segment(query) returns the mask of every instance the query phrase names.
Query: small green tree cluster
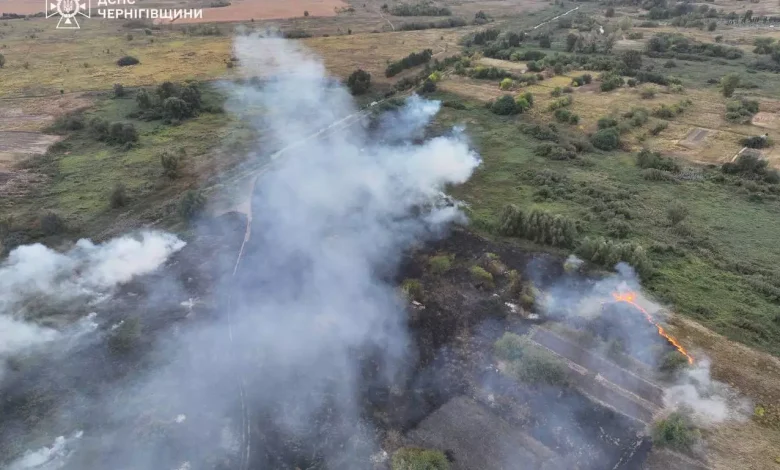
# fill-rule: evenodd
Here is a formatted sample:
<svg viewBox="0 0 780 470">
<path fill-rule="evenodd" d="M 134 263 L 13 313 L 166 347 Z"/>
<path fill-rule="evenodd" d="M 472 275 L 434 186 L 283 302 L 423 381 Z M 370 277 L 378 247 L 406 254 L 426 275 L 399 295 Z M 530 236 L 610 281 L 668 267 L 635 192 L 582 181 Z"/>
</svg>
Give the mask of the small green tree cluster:
<svg viewBox="0 0 780 470">
<path fill-rule="evenodd" d="M 653 152 L 647 149 L 643 149 L 637 154 L 636 163 L 639 168 L 646 169 L 651 168 L 671 172 L 678 172 L 680 168 L 677 162 L 672 158 L 662 156 L 659 152 Z"/>
<path fill-rule="evenodd" d="M 391 470 L 450 470 L 450 465 L 448 459 L 442 451 L 409 447 L 405 447 L 396 451 L 393 455 L 391 461 Z"/>
<path fill-rule="evenodd" d="M 427 49 L 417 53 L 412 53 L 400 60 L 389 64 L 385 72 L 386 77 L 392 77 L 405 70 L 428 62 L 431 60 L 433 53 L 431 49 Z"/>
<path fill-rule="evenodd" d="M 360 95 L 368 91 L 371 85 L 371 74 L 361 69 L 356 69 L 349 77 L 347 81 L 347 85 L 350 91 L 354 95 Z"/>
<path fill-rule="evenodd" d="M 678 412 L 674 412 L 665 419 L 659 420 L 654 424 L 652 434 L 654 443 L 660 447 L 669 447 L 676 450 L 685 451 L 690 450 L 693 445 L 699 436 L 699 432 L 694 428 L 686 417 Z"/>
<path fill-rule="evenodd" d="M 653 268 L 645 250 L 639 245 L 632 242 L 617 242 L 600 237 L 598 238 L 593 238 L 585 237 L 576 249 L 576 253 L 584 260 L 606 268 L 611 269 L 620 262 L 625 262 L 632 266 L 641 277 L 645 278 L 649 277 L 652 273 Z"/>
<path fill-rule="evenodd" d="M 746 98 L 741 98 L 727 101 L 725 118 L 731 122 L 745 124 L 750 122 L 754 114 L 756 114 L 759 110 L 759 103 L 757 100 L 753 100 Z"/>
<path fill-rule="evenodd" d="M 546 245 L 562 247 L 573 247 L 578 235 L 577 225 L 570 219 L 561 215 L 554 215 L 542 210 L 533 209 L 529 212 L 524 211 L 516 205 L 511 204 L 504 207 L 499 218 L 499 233 L 505 236 L 512 236 L 522 238 Z"/>
</svg>

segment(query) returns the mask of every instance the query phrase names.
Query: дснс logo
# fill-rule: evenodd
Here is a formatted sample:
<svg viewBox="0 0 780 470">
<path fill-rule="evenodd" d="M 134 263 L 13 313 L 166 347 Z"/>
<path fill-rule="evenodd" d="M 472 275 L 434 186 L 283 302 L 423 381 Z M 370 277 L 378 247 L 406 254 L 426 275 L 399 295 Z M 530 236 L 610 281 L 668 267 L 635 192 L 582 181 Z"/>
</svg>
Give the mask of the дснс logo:
<svg viewBox="0 0 780 470">
<path fill-rule="evenodd" d="M 60 19 L 57 25 L 56 29 L 81 29 L 77 19 L 78 14 L 90 19 L 91 11 L 91 0 L 47 0 L 46 17 L 49 18 L 56 15 L 60 15 Z"/>
</svg>

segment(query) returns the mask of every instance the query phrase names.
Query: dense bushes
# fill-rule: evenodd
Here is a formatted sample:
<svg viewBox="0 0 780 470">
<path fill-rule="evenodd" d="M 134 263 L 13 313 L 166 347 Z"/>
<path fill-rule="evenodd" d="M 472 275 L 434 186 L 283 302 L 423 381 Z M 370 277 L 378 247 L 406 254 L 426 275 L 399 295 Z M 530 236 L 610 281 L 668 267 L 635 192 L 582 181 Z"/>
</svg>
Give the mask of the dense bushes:
<svg viewBox="0 0 780 470">
<path fill-rule="evenodd" d="M 491 104 L 490 107 L 491 111 L 495 114 L 502 115 L 512 115 L 524 112 L 533 106 L 533 96 L 529 91 L 520 95 L 516 99 L 509 95 L 504 95 Z"/>
<path fill-rule="evenodd" d="M 430 3 L 424 2 L 423 3 L 413 4 L 406 4 L 406 3 L 390 7 L 389 12 L 394 16 L 450 16 L 452 13 L 450 9 L 445 7 L 438 7 Z"/>
<path fill-rule="evenodd" d="M 759 111 L 759 105 L 758 101 L 745 98 L 738 99 L 727 101 L 725 118 L 731 122 L 744 124 L 750 122 L 752 116 Z"/>
<path fill-rule="evenodd" d="M 568 386 L 568 381 L 565 365 L 550 353 L 532 344 L 525 339 L 513 333 L 506 333 L 494 344 L 494 352 L 499 359 L 509 362 L 508 372 L 517 379 L 524 383 L 557 386 Z"/>
<path fill-rule="evenodd" d="M 172 82 L 164 82 L 151 93 L 145 89 L 139 90 L 136 94 L 136 100 L 139 110 L 130 116 L 147 120 L 164 119 L 169 122 L 177 122 L 198 115 L 203 106 L 200 89 L 194 84 L 181 86 Z"/>
<path fill-rule="evenodd" d="M 731 60 L 741 58 L 743 54 L 742 50 L 734 47 L 725 46 L 721 44 L 703 43 L 690 39 L 681 34 L 671 33 L 660 33 L 653 36 L 647 43 L 645 47 L 646 54 L 651 57 L 679 58 L 686 60 L 700 60 L 707 57 L 718 57 Z"/>
<path fill-rule="evenodd" d="M 575 124 L 575 125 L 579 123 L 579 115 L 572 113 L 570 110 L 563 108 L 555 110 L 554 116 L 557 121 L 562 123 Z"/>
<path fill-rule="evenodd" d="M 360 95 L 368 91 L 371 85 L 371 74 L 361 69 L 356 69 L 348 78 L 347 85 L 352 95 Z"/>
<path fill-rule="evenodd" d="M 402 23 L 396 30 L 403 31 L 410 31 L 432 29 L 442 29 L 462 27 L 467 25 L 467 21 L 462 18 L 456 17 L 451 17 L 443 20 L 427 22 L 416 22 Z"/>
<path fill-rule="evenodd" d="M 671 158 L 662 156 L 659 152 L 652 152 L 646 149 L 642 149 L 637 155 L 636 159 L 636 163 L 639 168 L 646 169 L 655 169 L 670 172 L 678 172 L 680 168 L 676 161 Z"/>
<path fill-rule="evenodd" d="M 693 445 L 697 440 L 699 433 L 681 413 L 674 412 L 665 419 L 659 420 L 654 424 L 652 434 L 654 443 L 660 447 L 669 447 L 681 451 L 690 450 Z"/>
<path fill-rule="evenodd" d="M 759 179 L 771 184 L 777 184 L 780 180 L 780 176 L 777 170 L 769 168 L 767 160 L 761 158 L 757 156 L 747 153 L 743 153 L 733 162 L 727 162 L 723 164 L 721 168 L 723 173 L 738 175 L 750 179 Z"/>
<path fill-rule="evenodd" d="M 761 136 L 752 136 L 746 137 L 740 140 L 740 144 L 746 147 L 755 149 L 759 149 L 771 146 L 771 140 L 767 136 L 763 135 Z"/>
<path fill-rule="evenodd" d="M 674 104 L 670 105 L 663 104 L 656 108 L 652 110 L 652 115 L 657 118 L 667 119 L 671 119 L 678 115 L 682 114 L 686 108 L 692 104 L 692 101 L 686 99 Z"/>
<path fill-rule="evenodd" d="M 639 275 L 645 278 L 652 274 L 652 265 L 645 250 L 640 246 L 632 242 L 617 242 L 602 238 L 593 238 L 585 237 L 579 245 L 576 250 L 577 255 L 584 260 L 588 261 L 606 268 L 611 269 L 616 265 L 621 262 L 627 263 L 633 267 Z"/>
<path fill-rule="evenodd" d="M 124 56 L 117 60 L 117 65 L 121 67 L 136 65 L 140 63 L 140 62 L 137 58 L 130 56 Z"/>
<path fill-rule="evenodd" d="M 391 462 L 391 470 L 449 470 L 450 466 L 446 456 L 441 451 L 424 449 L 418 448 L 406 447 L 398 450 L 393 454 Z"/>
<path fill-rule="evenodd" d="M 600 80 L 601 78 L 600 90 L 603 92 L 607 92 L 615 89 L 621 87 L 624 83 L 623 78 L 618 75 L 614 73 L 607 72 L 601 75 Z"/>
<path fill-rule="evenodd" d="M 610 151 L 618 148 L 620 144 L 620 138 L 618 129 L 614 127 L 608 127 L 610 128 L 600 129 L 590 137 L 590 141 L 594 147 L 601 150 Z"/>
<path fill-rule="evenodd" d="M 554 215 L 541 210 L 533 209 L 529 213 L 512 204 L 505 206 L 499 218 L 499 233 L 505 236 L 512 236 L 522 238 L 546 245 L 561 247 L 572 247 L 575 243 L 578 232 L 576 225 L 571 219 L 560 215 Z"/>
<path fill-rule="evenodd" d="M 495 67 L 485 67 L 479 66 L 469 71 L 469 77 L 477 79 L 491 79 L 491 80 L 507 78 L 512 78 L 513 74 L 503 69 Z"/>
<path fill-rule="evenodd" d="M 188 190 L 184 195 L 180 201 L 179 206 L 179 213 L 184 219 L 189 220 L 198 217 L 204 208 L 206 203 L 206 198 L 200 191 Z"/>
<path fill-rule="evenodd" d="M 548 105 L 548 109 L 551 111 L 566 107 L 572 104 L 573 98 L 569 95 L 555 99 L 551 101 Z"/>
<path fill-rule="evenodd" d="M 433 54 L 431 49 L 427 49 L 418 53 L 412 53 L 400 60 L 392 63 L 386 68 L 385 74 L 388 78 L 396 75 L 404 70 L 429 62 Z"/>
<path fill-rule="evenodd" d="M 578 87 L 586 84 L 590 84 L 592 81 L 592 76 L 589 74 L 583 74 L 572 79 L 572 86 L 576 86 Z"/>
</svg>

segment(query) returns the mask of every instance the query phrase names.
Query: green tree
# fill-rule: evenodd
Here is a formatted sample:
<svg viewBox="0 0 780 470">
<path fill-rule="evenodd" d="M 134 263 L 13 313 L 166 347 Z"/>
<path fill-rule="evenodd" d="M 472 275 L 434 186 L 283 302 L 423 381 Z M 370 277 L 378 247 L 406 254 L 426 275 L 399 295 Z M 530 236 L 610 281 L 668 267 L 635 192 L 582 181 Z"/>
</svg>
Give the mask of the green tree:
<svg viewBox="0 0 780 470">
<path fill-rule="evenodd" d="M 667 217 L 669 221 L 673 226 L 678 224 L 684 220 L 688 215 L 689 211 L 687 207 L 681 203 L 678 202 L 673 204 L 667 208 Z"/>
<path fill-rule="evenodd" d="M 629 50 L 624 52 L 621 58 L 627 69 L 632 70 L 639 70 L 642 66 L 642 55 L 640 51 L 636 50 Z"/>
<path fill-rule="evenodd" d="M 740 79 L 739 75 L 735 73 L 731 73 L 721 78 L 721 84 L 722 92 L 725 97 L 731 97 L 736 89 L 740 83 Z"/>
<path fill-rule="evenodd" d="M 370 88 L 371 84 L 371 74 L 361 69 L 357 69 L 350 75 L 347 81 L 347 85 L 353 95 L 359 95 L 365 93 Z"/>
<path fill-rule="evenodd" d="M 183 196 L 179 204 L 179 212 L 182 217 L 187 220 L 193 219 L 199 215 L 205 207 L 206 199 L 204 195 L 199 191 L 193 190 L 189 190 Z"/>
</svg>

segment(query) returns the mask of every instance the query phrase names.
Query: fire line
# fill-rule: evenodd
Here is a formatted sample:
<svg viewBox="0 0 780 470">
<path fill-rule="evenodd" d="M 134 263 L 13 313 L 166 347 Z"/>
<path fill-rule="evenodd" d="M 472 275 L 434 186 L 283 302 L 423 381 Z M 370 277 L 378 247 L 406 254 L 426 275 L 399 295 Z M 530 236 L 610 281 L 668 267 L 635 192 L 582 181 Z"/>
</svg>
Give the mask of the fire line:
<svg viewBox="0 0 780 470">
<path fill-rule="evenodd" d="M 641 312 L 649 322 L 657 328 L 659 335 L 666 339 L 682 354 L 687 358 L 689 364 L 693 364 L 694 359 L 677 340 L 666 332 L 662 326 L 656 322 L 648 312 L 638 304 L 636 302 L 636 294 L 633 292 L 614 292 L 612 295 L 615 301 L 629 304 Z"/>
</svg>

